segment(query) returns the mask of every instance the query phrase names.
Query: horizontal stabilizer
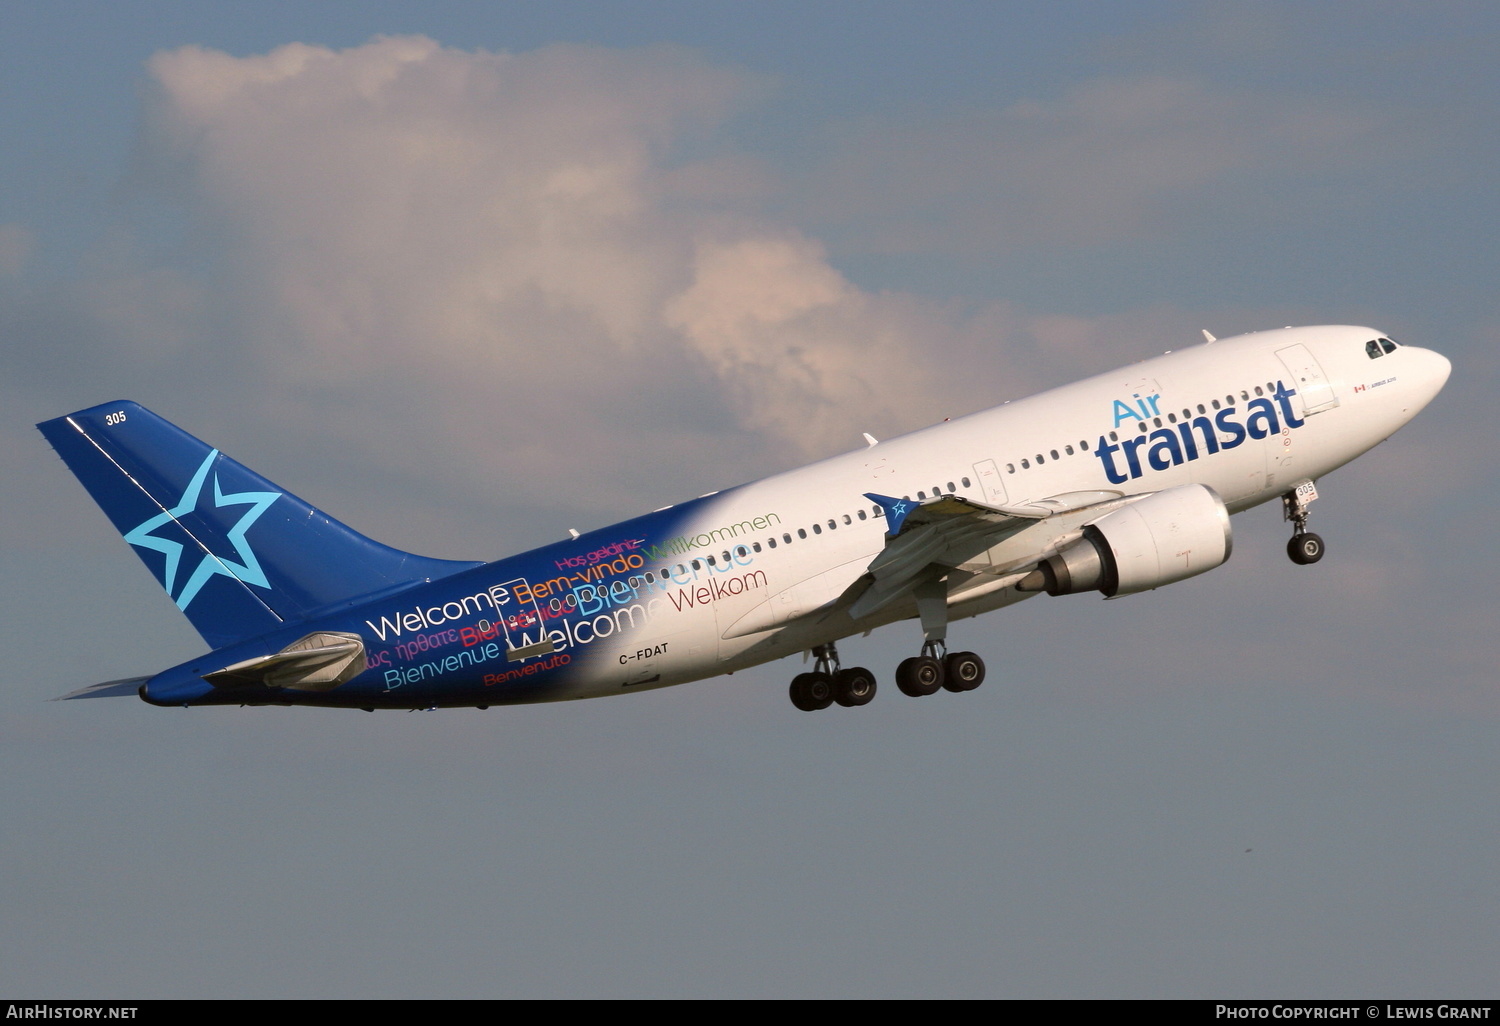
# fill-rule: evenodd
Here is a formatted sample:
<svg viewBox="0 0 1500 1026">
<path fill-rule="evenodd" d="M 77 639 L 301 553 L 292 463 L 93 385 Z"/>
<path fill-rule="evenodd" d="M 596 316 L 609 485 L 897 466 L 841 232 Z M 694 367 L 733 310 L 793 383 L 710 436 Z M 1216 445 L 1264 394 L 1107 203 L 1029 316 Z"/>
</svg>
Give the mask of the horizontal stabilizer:
<svg viewBox="0 0 1500 1026">
<path fill-rule="evenodd" d="M 360 636 L 341 632 L 322 631 L 309 634 L 276 653 L 243 661 L 204 675 L 203 679 L 217 687 L 256 686 L 311 691 L 326 691 L 348 681 L 365 669 L 364 646 Z"/>
<path fill-rule="evenodd" d="M 87 698 L 114 697 L 138 697 L 140 687 L 151 678 L 145 676 L 104 682 L 85 687 L 50 700 L 57 701 Z"/>
</svg>

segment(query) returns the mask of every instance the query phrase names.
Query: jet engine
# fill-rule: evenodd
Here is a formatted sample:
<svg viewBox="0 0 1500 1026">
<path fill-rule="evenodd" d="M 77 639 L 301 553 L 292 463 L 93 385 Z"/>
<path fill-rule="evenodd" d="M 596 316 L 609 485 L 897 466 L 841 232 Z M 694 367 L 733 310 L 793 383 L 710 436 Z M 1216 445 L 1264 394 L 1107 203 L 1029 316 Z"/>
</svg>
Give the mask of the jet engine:
<svg viewBox="0 0 1500 1026">
<path fill-rule="evenodd" d="M 1016 585 L 1019 591 L 1044 591 L 1053 596 L 1096 590 L 1110 598 L 1149 590 L 1192 577 L 1225 563 L 1233 549 L 1229 513 L 1218 493 L 1206 485 L 1195 484 L 1166 489 L 1116 510 L 1085 526 L 1082 537 L 1062 547 Z"/>
</svg>

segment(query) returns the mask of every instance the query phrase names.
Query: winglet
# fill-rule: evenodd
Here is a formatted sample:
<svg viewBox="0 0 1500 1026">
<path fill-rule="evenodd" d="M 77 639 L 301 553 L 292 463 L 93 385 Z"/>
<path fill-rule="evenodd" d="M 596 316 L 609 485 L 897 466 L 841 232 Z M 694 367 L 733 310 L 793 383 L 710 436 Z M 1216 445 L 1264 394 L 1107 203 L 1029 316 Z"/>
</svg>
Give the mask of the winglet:
<svg viewBox="0 0 1500 1026">
<path fill-rule="evenodd" d="M 895 537 L 906 519 L 920 504 L 910 500 L 886 496 L 875 493 L 865 493 L 865 497 L 869 499 L 883 510 L 888 522 L 887 537 Z"/>
</svg>

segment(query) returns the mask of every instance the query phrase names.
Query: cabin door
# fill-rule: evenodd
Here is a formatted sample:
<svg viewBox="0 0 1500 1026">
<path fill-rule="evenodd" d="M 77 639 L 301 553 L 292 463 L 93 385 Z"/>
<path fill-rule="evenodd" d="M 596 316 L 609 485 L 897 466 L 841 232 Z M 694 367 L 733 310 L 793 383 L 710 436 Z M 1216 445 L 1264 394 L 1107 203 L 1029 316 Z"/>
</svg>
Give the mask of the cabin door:
<svg viewBox="0 0 1500 1026">
<path fill-rule="evenodd" d="M 1291 377 L 1291 384 L 1295 389 L 1303 418 L 1339 406 L 1339 400 L 1330 382 L 1313 354 L 1306 346 L 1299 344 L 1277 350 L 1276 354 Z"/>
</svg>

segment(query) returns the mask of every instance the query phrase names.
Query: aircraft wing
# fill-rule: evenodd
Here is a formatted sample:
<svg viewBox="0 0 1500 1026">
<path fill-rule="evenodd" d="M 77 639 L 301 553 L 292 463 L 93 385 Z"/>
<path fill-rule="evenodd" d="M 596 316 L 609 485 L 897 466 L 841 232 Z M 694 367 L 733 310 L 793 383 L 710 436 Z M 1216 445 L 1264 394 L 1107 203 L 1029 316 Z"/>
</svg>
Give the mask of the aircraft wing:
<svg viewBox="0 0 1500 1026">
<path fill-rule="evenodd" d="M 1001 575 L 1030 565 L 1045 555 L 1039 543 L 1005 552 L 1002 543 L 1044 520 L 1080 520 L 1072 515 L 1084 510 L 1083 520 L 1101 514 L 1101 508 L 1121 499 L 1123 493 L 1103 490 L 1068 493 L 1015 506 L 990 506 L 961 496 L 946 495 L 921 503 L 869 493 L 865 496 L 885 510 L 888 526 L 886 547 L 870 562 L 865 577 L 866 585 L 849 607 L 849 615 L 858 620 L 911 593 L 922 584 L 955 569 L 971 573 Z M 1057 523 L 1059 530 L 1068 530 L 1073 524 Z"/>
<path fill-rule="evenodd" d="M 959 496 L 944 495 L 922 502 L 870 493 L 865 496 L 884 510 L 888 527 L 885 546 L 872 560 L 847 563 L 789 587 L 744 614 L 724 631 L 723 638 L 736 638 L 775 629 L 806 617 L 825 618 L 843 609 L 856 620 L 957 572 L 956 580 L 980 578 L 995 582 L 1014 572 L 1017 579 L 1048 554 L 1043 548 L 1048 542 L 1082 522 L 1102 514 L 1109 503 L 1122 501 L 1122 493 L 1114 491 L 1071 492 L 1014 506 L 992 506 Z M 1024 533 L 1045 521 L 1053 525 L 1045 540 Z"/>
</svg>

